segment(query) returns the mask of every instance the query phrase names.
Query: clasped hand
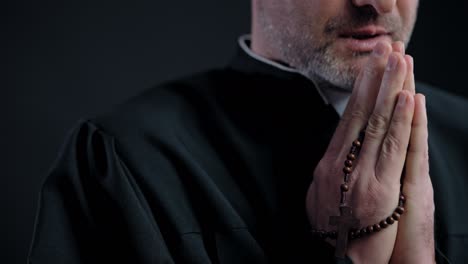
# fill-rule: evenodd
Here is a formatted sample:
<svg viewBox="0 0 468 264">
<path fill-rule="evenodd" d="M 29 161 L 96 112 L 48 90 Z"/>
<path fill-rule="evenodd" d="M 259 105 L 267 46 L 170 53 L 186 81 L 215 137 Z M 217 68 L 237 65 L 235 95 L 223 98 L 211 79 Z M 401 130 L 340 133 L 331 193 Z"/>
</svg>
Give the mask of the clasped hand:
<svg viewBox="0 0 468 264">
<path fill-rule="evenodd" d="M 397 205 L 401 186 L 406 199 L 405 205 L 406 211 L 394 225 L 365 237 L 350 241 L 347 254 L 355 263 L 434 263 L 434 251 L 433 218 L 434 208 L 432 184 L 429 177 L 427 120 L 424 95 L 416 94 L 413 67 L 413 59 L 404 53 L 404 46 L 400 41 L 392 44 L 382 42 L 376 46 L 357 79 L 347 107 L 326 152 L 314 172 L 314 179 L 309 188 L 306 199 L 306 209 L 312 228 L 330 230 L 329 216 L 339 215 L 340 186 L 343 181 L 343 163 L 351 145 L 362 129 L 366 127 L 365 137 L 358 159 L 349 178 L 348 205 L 352 207 L 354 216 L 358 218 L 361 226 L 371 225 L 379 222 L 391 214 Z M 335 241 L 328 240 L 332 245 Z"/>
</svg>

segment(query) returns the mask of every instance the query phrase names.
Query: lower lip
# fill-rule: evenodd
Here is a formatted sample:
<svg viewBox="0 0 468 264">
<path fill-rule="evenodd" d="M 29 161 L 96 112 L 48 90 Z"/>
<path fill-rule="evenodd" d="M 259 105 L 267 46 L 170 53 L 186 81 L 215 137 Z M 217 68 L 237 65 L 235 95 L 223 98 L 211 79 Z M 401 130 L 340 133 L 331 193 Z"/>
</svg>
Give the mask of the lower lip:
<svg viewBox="0 0 468 264">
<path fill-rule="evenodd" d="M 349 37 L 343 37 L 339 39 L 344 45 L 348 51 L 349 50 L 350 50 L 354 52 L 371 52 L 377 44 L 379 42 L 387 42 L 391 43 L 391 39 L 389 35 L 380 35 L 375 37 L 364 39 L 356 39 Z"/>
</svg>

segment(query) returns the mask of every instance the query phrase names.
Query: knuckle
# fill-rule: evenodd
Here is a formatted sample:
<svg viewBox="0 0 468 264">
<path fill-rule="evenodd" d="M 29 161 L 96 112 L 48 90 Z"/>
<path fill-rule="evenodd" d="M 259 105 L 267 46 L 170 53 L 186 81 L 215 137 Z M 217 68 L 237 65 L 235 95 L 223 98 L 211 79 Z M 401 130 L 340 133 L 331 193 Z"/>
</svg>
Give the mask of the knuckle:
<svg viewBox="0 0 468 264">
<path fill-rule="evenodd" d="M 410 114 L 407 112 L 399 112 L 401 113 L 394 114 L 392 120 L 392 125 L 400 126 L 403 125 L 411 125 L 411 121 Z"/>
<path fill-rule="evenodd" d="M 343 115 L 342 120 L 347 122 L 350 123 L 361 123 L 365 124 L 366 121 L 368 117 L 368 113 L 365 110 L 361 109 L 353 109 L 353 110 L 348 113 L 348 114 Z"/>
<path fill-rule="evenodd" d="M 351 117 L 350 115 L 351 120 L 357 122 L 357 121 L 361 122 L 365 122 L 366 118 L 367 120 L 367 115 L 366 111 L 359 109 L 360 110 L 355 110 L 351 112 Z"/>
<path fill-rule="evenodd" d="M 369 119 L 366 130 L 366 137 L 376 138 L 380 138 L 386 131 L 386 127 L 388 126 L 389 119 L 381 114 L 373 113 Z"/>
<path fill-rule="evenodd" d="M 406 147 L 403 146 L 402 140 L 391 133 L 388 133 L 384 140 L 383 144 L 382 145 L 382 153 L 386 158 L 390 158 L 394 156 L 393 155 L 401 153 L 405 151 Z"/>
</svg>

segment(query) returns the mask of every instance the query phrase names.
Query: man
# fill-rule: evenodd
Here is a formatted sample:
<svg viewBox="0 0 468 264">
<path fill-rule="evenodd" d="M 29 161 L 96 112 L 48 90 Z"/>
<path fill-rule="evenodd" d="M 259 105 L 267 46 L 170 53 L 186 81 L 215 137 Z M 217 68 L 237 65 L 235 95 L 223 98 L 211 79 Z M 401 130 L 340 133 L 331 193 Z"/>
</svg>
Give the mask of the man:
<svg viewBox="0 0 468 264">
<path fill-rule="evenodd" d="M 72 132 L 42 189 L 40 206 L 29 261 L 33 263 L 322 263 L 341 261 L 357 263 L 418 263 L 445 262 L 462 263 L 467 260 L 466 246 L 468 197 L 463 187 L 468 186 L 467 166 L 462 154 L 468 145 L 468 126 L 461 114 L 468 110 L 466 101 L 430 87 L 414 83 L 412 58 L 405 54 L 404 47 L 408 42 L 416 19 L 418 0 L 252 0 L 252 36 L 240 38 L 240 50 L 228 67 L 158 86 L 131 100 L 109 114 L 81 122 Z"/>
</svg>

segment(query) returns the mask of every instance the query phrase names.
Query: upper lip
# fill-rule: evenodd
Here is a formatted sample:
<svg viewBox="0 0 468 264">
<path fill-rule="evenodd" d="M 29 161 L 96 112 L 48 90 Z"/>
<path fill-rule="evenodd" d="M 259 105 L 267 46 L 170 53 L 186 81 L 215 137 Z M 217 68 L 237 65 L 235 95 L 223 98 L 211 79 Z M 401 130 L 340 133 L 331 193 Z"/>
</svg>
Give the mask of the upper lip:
<svg viewBox="0 0 468 264">
<path fill-rule="evenodd" d="M 354 29 L 346 30 L 342 32 L 339 33 L 340 37 L 360 37 L 358 36 L 365 37 L 373 37 L 381 35 L 386 35 L 391 34 L 385 28 L 376 26 L 365 26 L 367 27 L 363 27 Z"/>
</svg>

